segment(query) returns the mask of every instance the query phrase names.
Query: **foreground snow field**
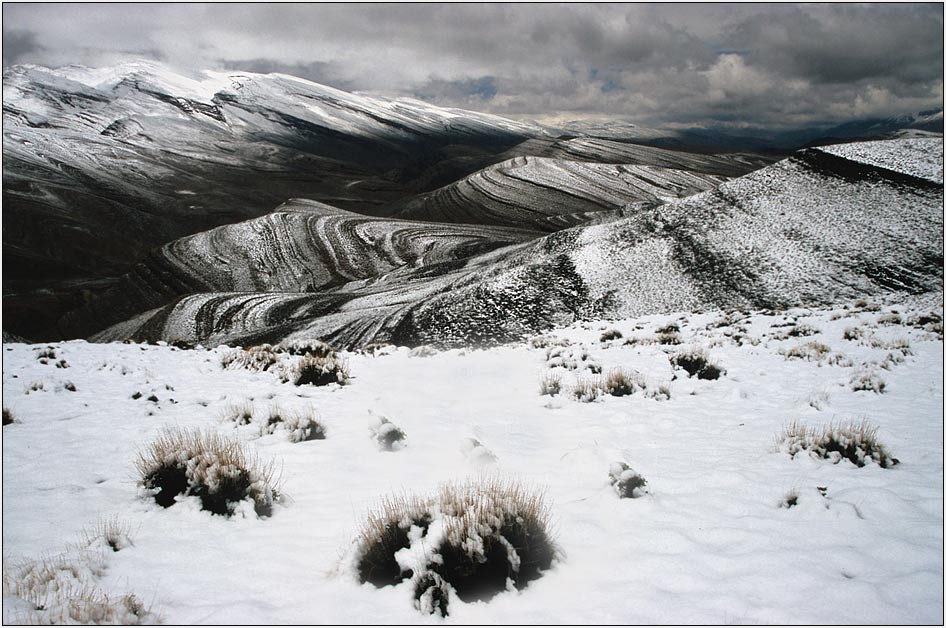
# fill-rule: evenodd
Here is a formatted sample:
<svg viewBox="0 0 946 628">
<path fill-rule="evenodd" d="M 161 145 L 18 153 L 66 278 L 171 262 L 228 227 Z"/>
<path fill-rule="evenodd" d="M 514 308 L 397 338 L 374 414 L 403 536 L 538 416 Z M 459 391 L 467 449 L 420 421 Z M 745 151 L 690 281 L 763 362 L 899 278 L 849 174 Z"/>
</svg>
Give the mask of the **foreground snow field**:
<svg viewBox="0 0 946 628">
<path fill-rule="evenodd" d="M 49 621 L 68 616 L 68 592 L 123 606 L 112 620 L 178 623 L 943 623 L 943 386 L 942 293 L 919 300 L 851 304 L 833 309 L 664 315 L 575 325 L 522 345 L 421 355 L 404 348 L 381 350 L 378 355 L 346 354 L 352 378 L 348 386 L 294 386 L 269 373 L 221 368 L 229 348 L 182 350 L 166 346 L 66 342 L 49 345 L 3 345 L 3 404 L 15 421 L 3 427 L 4 622 Z M 445 620 L 415 610 L 410 581 L 381 588 L 358 582 L 352 546 L 368 512 L 389 494 L 431 494 L 440 484 L 480 474 L 511 478 L 543 491 L 551 513 L 558 556 L 551 568 L 521 591 L 503 592 L 487 602 L 464 603 L 454 596 Z M 138 483 L 135 459 L 167 426 L 197 427 L 237 437 L 264 462 L 274 460 L 282 488 L 271 517 L 259 518 L 246 503 L 230 519 L 203 511 L 196 496 L 162 509 Z M 877 437 L 899 463 L 887 468 L 789 453 L 775 441 L 794 422 L 814 428 L 865 418 L 878 428 Z M 645 388 L 627 396 L 578 401 L 569 393 L 579 378 L 591 383 L 593 365 L 639 372 Z M 285 429 L 262 431 L 272 405 L 286 411 L 315 408 L 326 430 L 326 439 L 293 443 Z M 698 347 L 725 372 L 716 380 L 691 378 L 668 358 Z M 607 477 L 613 462 L 625 462 L 645 478 L 644 494 L 621 500 Z M 406 433 L 405 447 L 382 452 L 371 433 L 381 415 Z M 228 408 L 252 400 L 253 420 L 244 426 L 223 418 Z M 562 381 L 559 395 L 540 395 L 540 381 L 549 375 Z M 109 528 L 116 552 L 95 534 Z M 496 458 L 469 447 L 474 438 Z M 135 594 L 143 609 L 121 597 Z"/>
</svg>

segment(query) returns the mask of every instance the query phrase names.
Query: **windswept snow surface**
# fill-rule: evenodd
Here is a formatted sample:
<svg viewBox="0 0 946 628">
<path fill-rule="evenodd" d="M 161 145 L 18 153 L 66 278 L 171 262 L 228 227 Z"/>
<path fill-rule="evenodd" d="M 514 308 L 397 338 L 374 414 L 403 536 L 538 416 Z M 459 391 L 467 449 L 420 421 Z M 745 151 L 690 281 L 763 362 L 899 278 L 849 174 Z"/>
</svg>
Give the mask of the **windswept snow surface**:
<svg viewBox="0 0 946 628">
<path fill-rule="evenodd" d="M 610 623 L 942 624 L 943 620 L 943 384 L 942 293 L 883 303 L 862 302 L 822 310 L 744 311 L 669 314 L 564 327 L 535 342 L 477 351 L 450 350 L 423 358 L 403 347 L 379 351 L 376 355 L 346 354 L 353 379 L 349 385 L 318 388 L 281 383 L 272 373 L 222 369 L 226 347 L 185 351 L 166 346 L 72 342 L 43 345 L 3 344 L 3 401 L 15 420 L 3 427 L 4 573 L 27 561 L 59 557 L 110 599 L 131 591 L 166 623 L 441 623 L 415 611 L 410 581 L 382 588 L 359 583 L 350 554 L 365 513 L 391 493 L 429 494 L 441 483 L 488 471 L 544 489 L 552 513 L 558 557 L 549 570 L 522 590 L 501 593 L 488 602 L 465 603 L 452 595 L 445 624 Z M 135 456 L 167 426 L 204 429 L 237 438 L 280 472 L 283 495 L 270 518 L 258 518 L 248 505 L 229 519 L 200 510 L 196 496 L 162 509 L 136 483 Z M 779 450 L 775 438 L 794 420 L 814 428 L 864 417 L 878 427 L 878 437 L 900 464 L 885 469 L 869 461 L 863 467 Z M 568 390 L 595 365 L 639 372 L 646 390 L 582 404 Z M 326 440 L 292 443 L 286 430 L 263 430 L 271 406 L 289 411 L 314 408 L 326 429 Z M 670 356 L 699 347 L 725 372 L 718 380 L 697 379 L 671 367 Z M 645 493 L 636 499 L 619 499 L 607 476 L 614 462 L 624 462 L 646 479 Z M 122 524 L 129 537 L 117 552 L 84 541 L 83 532 L 110 518 Z M 36 621 L 48 616 L 11 594 L 14 582 L 5 580 L 3 622 Z M 407 435 L 398 451 L 380 451 L 369 430 L 382 414 Z M 254 406 L 253 422 L 239 426 L 221 417 L 228 406 L 245 402 Z M 539 396 L 539 380 L 557 372 L 565 389 L 557 396 Z M 674 341 L 668 323 L 677 324 L 680 345 L 653 343 L 662 328 L 665 342 Z M 495 457 L 473 455 L 471 439 Z M 865 379 L 884 392 L 853 389 Z M 62 600 L 50 594 L 44 604 L 55 610 Z"/>
</svg>

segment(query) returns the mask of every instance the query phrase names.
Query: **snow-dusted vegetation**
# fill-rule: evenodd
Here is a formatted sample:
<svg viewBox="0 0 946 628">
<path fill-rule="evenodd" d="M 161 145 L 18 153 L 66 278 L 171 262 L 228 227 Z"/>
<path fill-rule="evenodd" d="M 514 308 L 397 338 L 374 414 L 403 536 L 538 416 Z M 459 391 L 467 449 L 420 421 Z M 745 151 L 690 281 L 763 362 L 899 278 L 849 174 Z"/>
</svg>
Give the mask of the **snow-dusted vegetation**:
<svg viewBox="0 0 946 628">
<path fill-rule="evenodd" d="M 943 618 L 943 370 L 942 294 L 851 301 L 829 308 L 711 310 L 579 323 L 493 349 L 432 351 L 419 360 L 406 346 L 337 355 L 349 364 L 349 383 L 318 386 L 273 376 L 279 364 L 334 354 L 319 343 L 301 341 L 247 351 L 224 347 L 183 350 L 166 344 L 3 344 L 4 621 L 54 623 L 421 623 L 511 623 L 941 623 Z M 598 391 L 591 398 L 571 392 L 581 386 Z M 719 377 L 700 377 L 713 364 Z M 672 333 L 680 344 L 655 340 Z"/>
</svg>

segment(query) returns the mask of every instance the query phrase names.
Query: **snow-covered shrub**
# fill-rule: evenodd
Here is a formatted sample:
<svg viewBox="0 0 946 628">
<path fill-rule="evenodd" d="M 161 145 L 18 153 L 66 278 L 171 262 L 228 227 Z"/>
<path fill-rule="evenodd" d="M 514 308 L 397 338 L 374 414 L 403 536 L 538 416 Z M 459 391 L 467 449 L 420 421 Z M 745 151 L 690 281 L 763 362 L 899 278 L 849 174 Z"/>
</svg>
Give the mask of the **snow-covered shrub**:
<svg viewBox="0 0 946 628">
<path fill-rule="evenodd" d="M 670 322 L 655 330 L 655 334 L 661 335 L 678 334 L 680 331 L 680 327 L 678 323 L 674 322 Z"/>
<path fill-rule="evenodd" d="M 495 463 L 498 460 L 494 453 L 487 448 L 478 440 L 474 438 L 467 438 L 461 447 L 461 451 L 468 460 L 476 466 L 480 467 Z"/>
<path fill-rule="evenodd" d="M 409 357 L 429 357 L 437 354 L 438 353 L 437 349 L 430 345 L 421 345 L 412 349 L 409 354 Z"/>
<path fill-rule="evenodd" d="M 90 552 L 72 553 L 39 560 L 10 563 L 4 559 L 3 587 L 5 624 L 12 614 L 13 623 L 24 624 L 51 625 L 74 624 L 127 625 L 153 624 L 158 620 L 137 596 L 131 593 L 116 594 L 104 591 L 97 580 L 105 570 L 106 564 L 100 554 Z"/>
<path fill-rule="evenodd" d="M 281 428 L 287 430 L 289 434 L 289 440 L 294 443 L 325 439 L 326 435 L 324 427 L 317 417 L 317 412 L 313 408 L 306 412 L 299 411 L 285 412 L 274 405 L 270 409 L 266 424 L 262 428 L 262 432 L 266 434 L 273 434 L 276 430 Z"/>
<path fill-rule="evenodd" d="M 792 458 L 802 451 L 807 451 L 813 456 L 830 460 L 836 464 L 845 458 L 859 467 L 863 467 L 869 459 L 885 469 L 900 462 L 891 456 L 884 445 L 877 438 L 877 428 L 864 419 L 840 424 L 830 424 L 813 429 L 796 421 L 791 423 L 777 438 L 777 444 L 780 450 L 789 454 Z"/>
<path fill-rule="evenodd" d="M 528 490 L 516 482 L 494 477 L 443 485 L 435 498 L 424 498 L 399 496 L 385 500 L 380 508 L 370 514 L 356 542 L 355 567 L 362 582 L 370 582 L 378 586 L 397 583 L 407 578 L 414 577 L 415 607 L 426 613 L 447 613 L 448 591 L 466 602 L 488 599 L 512 586 L 521 589 L 550 567 L 556 553 L 549 528 L 550 513 L 541 493 Z"/>
<path fill-rule="evenodd" d="M 231 421 L 239 425 L 246 425 L 250 424 L 255 413 L 255 406 L 251 400 L 246 399 L 241 402 L 231 402 L 224 407 L 221 412 L 221 420 L 226 421 Z"/>
<path fill-rule="evenodd" d="M 362 354 L 374 356 L 388 355 L 396 349 L 396 346 L 388 342 L 373 342 L 365 345 L 361 350 Z"/>
<path fill-rule="evenodd" d="M 570 340 L 550 335 L 539 335 L 541 336 L 536 336 L 529 339 L 529 345 L 533 348 L 547 348 L 555 346 L 570 346 Z"/>
<path fill-rule="evenodd" d="M 640 374 L 636 372 L 628 372 L 619 368 L 610 369 L 606 376 L 601 379 L 600 384 L 600 388 L 607 394 L 617 397 L 631 395 L 639 390 L 644 390 L 646 386 Z"/>
<path fill-rule="evenodd" d="M 853 374 L 850 382 L 853 391 L 870 391 L 879 394 L 884 392 L 886 385 L 882 378 L 873 370 L 867 369 Z"/>
<path fill-rule="evenodd" d="M 2 425 L 6 425 L 11 424 L 15 421 L 12 412 L 8 408 L 4 407 L 2 409 Z"/>
<path fill-rule="evenodd" d="M 173 505 L 178 495 L 193 495 L 199 497 L 203 509 L 215 514 L 232 516 L 236 504 L 250 499 L 258 516 L 269 516 L 278 492 L 271 465 L 262 465 L 255 456 L 249 454 L 238 440 L 211 432 L 204 432 L 196 430 L 167 429 L 140 454 L 136 463 L 141 485 L 151 492 L 156 502 L 164 508 Z"/>
<path fill-rule="evenodd" d="M 811 336 L 820 333 L 820 330 L 812 326 L 804 324 L 799 324 L 789 329 L 786 333 L 786 337 L 802 337 Z"/>
<path fill-rule="evenodd" d="M 40 381 L 35 381 L 30 384 L 26 391 L 26 394 L 29 394 L 30 392 L 45 391 L 46 389 L 45 383 Z"/>
<path fill-rule="evenodd" d="M 830 347 L 822 343 L 816 342 L 809 342 L 791 348 L 781 353 L 788 359 L 802 359 L 810 361 L 817 361 L 822 359 L 825 355 L 831 351 Z"/>
<path fill-rule="evenodd" d="M 117 552 L 133 545 L 130 526 L 116 517 L 98 522 L 91 530 L 85 530 L 83 534 L 85 547 L 103 546 L 114 552 Z"/>
<path fill-rule="evenodd" d="M 698 379 L 715 380 L 726 372 L 717 365 L 710 362 L 708 357 L 705 351 L 701 349 L 694 349 L 694 350 L 677 353 L 670 358 L 671 364 L 675 367 L 684 369 L 690 377 L 697 376 Z"/>
<path fill-rule="evenodd" d="M 601 334 L 600 341 L 602 343 L 623 338 L 623 334 L 619 330 L 615 329 L 610 329 L 605 331 Z"/>
<path fill-rule="evenodd" d="M 656 338 L 657 344 L 668 345 L 678 345 L 682 343 L 682 340 L 679 334 L 675 332 L 663 332 L 657 334 Z"/>
<path fill-rule="evenodd" d="M 229 370 L 242 369 L 253 371 L 266 371 L 279 362 L 279 358 L 278 354 L 271 345 L 264 344 L 262 345 L 254 346 L 244 349 L 233 349 L 222 356 L 221 361 L 222 367 Z"/>
<path fill-rule="evenodd" d="M 611 483 L 620 498 L 634 498 L 642 496 L 645 492 L 643 487 L 646 485 L 646 480 L 624 462 L 621 461 L 610 464 L 609 477 Z"/>
<path fill-rule="evenodd" d="M 808 400 L 808 405 L 813 408 L 820 411 L 824 409 L 829 403 L 830 397 L 830 393 L 827 389 L 823 389 L 810 394 Z"/>
<path fill-rule="evenodd" d="M 668 384 L 660 384 L 655 388 L 651 388 L 647 390 L 646 395 L 648 397 L 659 401 L 664 400 L 668 400 L 671 398 L 670 387 Z"/>
<path fill-rule="evenodd" d="M 330 345 L 320 340 L 312 339 L 299 340 L 284 341 L 279 344 L 273 349 L 278 352 L 282 352 L 297 356 L 307 356 L 324 358 L 336 356 L 336 350 Z"/>
<path fill-rule="evenodd" d="M 371 432 L 380 449 L 384 451 L 396 451 L 405 447 L 406 434 L 398 427 L 389 421 L 386 417 L 380 416 L 370 427 Z"/>
<path fill-rule="evenodd" d="M 901 325 L 903 321 L 902 317 L 896 313 L 888 313 L 878 317 L 876 323 L 882 325 Z"/>
<path fill-rule="evenodd" d="M 587 351 L 581 348 L 574 349 L 566 347 L 557 346 L 548 349 L 546 353 L 547 364 L 549 368 L 561 367 L 570 370 L 587 369 L 594 373 L 601 373 L 601 365 L 589 355 Z"/>
<path fill-rule="evenodd" d="M 68 363 L 63 359 L 59 359 L 55 364 L 56 368 L 64 369 L 69 367 Z"/>
<path fill-rule="evenodd" d="M 878 304 L 869 302 L 865 299 L 860 299 L 854 303 L 854 307 L 866 312 L 876 312 L 881 310 L 881 306 Z"/>
<path fill-rule="evenodd" d="M 426 533 L 432 519 L 430 501 L 416 496 L 399 495 L 384 498 L 379 507 L 369 513 L 356 541 L 355 562 L 359 578 L 363 583 L 368 582 L 378 587 L 396 584 L 412 575 L 400 566 L 394 555 L 399 551 L 410 546 L 412 528 L 416 528 L 415 535 Z"/>
<path fill-rule="evenodd" d="M 348 365 L 346 359 L 336 356 L 318 357 L 306 356 L 301 358 L 292 368 L 288 378 L 297 386 L 308 384 L 320 386 L 336 383 L 340 385 L 345 385 L 351 380 Z"/>
<path fill-rule="evenodd" d="M 596 400 L 602 393 L 600 385 L 600 378 L 596 377 L 591 378 L 579 377 L 574 384 L 569 388 L 569 392 L 572 397 L 578 401 L 583 402 L 591 402 Z"/>
<path fill-rule="evenodd" d="M 849 327 L 844 330 L 842 338 L 849 341 L 856 341 L 860 339 L 864 336 L 864 329 L 857 327 Z"/>
<path fill-rule="evenodd" d="M 428 567 L 450 584 L 459 598 L 467 602 L 489 598 L 507 589 L 509 580 L 519 590 L 541 575 L 541 571 L 549 568 L 556 553 L 549 528 L 550 513 L 541 493 L 530 491 L 514 481 L 491 478 L 445 485 L 441 488 L 439 499 L 440 511 L 443 517 L 443 535 L 439 542 L 431 541 L 431 552 L 436 556 Z"/>
<path fill-rule="evenodd" d="M 792 488 L 783 498 L 779 503 L 779 507 L 788 509 L 796 506 L 798 502 L 799 496 L 798 490 L 796 488 Z"/>
<path fill-rule="evenodd" d="M 548 395 L 553 396 L 559 394 L 562 388 L 562 379 L 560 375 L 552 371 L 548 371 L 540 380 L 540 395 Z"/>
</svg>

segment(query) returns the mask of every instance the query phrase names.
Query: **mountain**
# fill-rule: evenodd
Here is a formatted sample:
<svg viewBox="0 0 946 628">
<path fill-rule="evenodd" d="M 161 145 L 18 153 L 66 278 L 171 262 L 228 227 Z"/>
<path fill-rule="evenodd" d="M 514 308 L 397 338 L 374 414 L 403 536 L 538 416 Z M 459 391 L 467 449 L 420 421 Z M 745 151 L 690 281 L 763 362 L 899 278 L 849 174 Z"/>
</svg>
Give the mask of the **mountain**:
<svg viewBox="0 0 946 628">
<path fill-rule="evenodd" d="M 72 66 L 55 70 L 34 66 L 12 66 L 3 72 L 3 208 L 4 312 L 7 326 L 26 336 L 56 335 L 55 322 L 63 312 L 85 303 L 89 292 L 100 292 L 154 247 L 185 235 L 265 214 L 289 198 L 304 197 L 371 215 L 391 201 L 453 181 L 499 160 L 495 155 L 524 140 L 545 135 L 539 127 L 472 112 L 440 108 L 411 100 L 386 100 L 351 94 L 285 75 L 211 71 L 194 78 L 180 76 L 155 63 L 137 62 L 99 70 Z"/>
<path fill-rule="evenodd" d="M 742 306 L 764 308 L 824 304 L 894 291 L 914 294 L 943 290 L 943 139 L 902 139 L 804 150 L 773 165 L 726 182 L 711 190 L 605 223 L 572 228 L 461 260 L 439 269 L 401 267 L 384 274 L 351 281 L 321 293 L 237 292 L 196 292 L 98 333 L 93 340 L 182 340 L 215 344 L 319 337 L 349 348 L 384 340 L 411 345 L 429 343 L 444 346 L 485 345 L 513 341 L 546 328 L 588 317 L 624 316 Z"/>
</svg>

